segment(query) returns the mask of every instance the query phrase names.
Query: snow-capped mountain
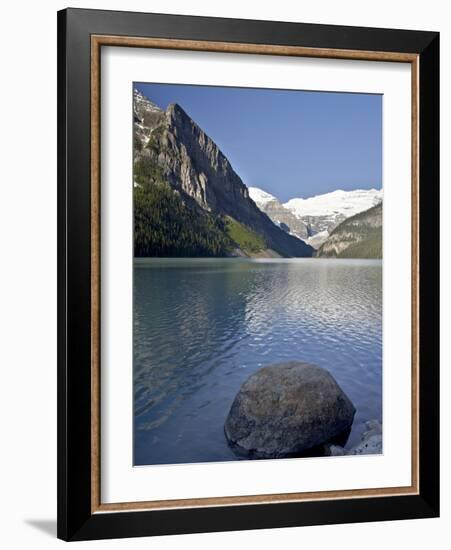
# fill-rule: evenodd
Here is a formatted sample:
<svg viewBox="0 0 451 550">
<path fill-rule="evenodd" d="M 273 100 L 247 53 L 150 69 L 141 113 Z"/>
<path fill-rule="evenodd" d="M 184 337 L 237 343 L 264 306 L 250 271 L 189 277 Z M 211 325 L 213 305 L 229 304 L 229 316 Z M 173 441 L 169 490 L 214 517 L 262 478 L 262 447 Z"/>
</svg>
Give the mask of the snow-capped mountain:
<svg viewBox="0 0 451 550">
<path fill-rule="evenodd" d="M 165 117 L 165 112 L 155 104 L 146 98 L 142 93 L 135 89 L 134 90 L 134 99 L 133 103 L 134 119 L 134 127 L 135 145 L 146 147 L 150 138 L 149 129 L 153 129 L 159 125 Z M 138 150 L 135 146 L 135 154 Z"/>
<path fill-rule="evenodd" d="M 301 198 L 293 198 L 283 205 L 294 213 L 297 217 L 302 218 L 306 216 L 318 217 L 323 216 L 327 216 L 332 217 L 341 215 L 347 218 L 377 205 L 382 199 L 382 190 L 373 189 L 367 190 L 358 189 L 350 191 L 339 190 L 305 199 Z"/>
<path fill-rule="evenodd" d="M 314 238 L 306 242 L 317 248 L 326 241 L 333 230 L 342 222 L 348 218 L 375 206 L 382 201 L 382 190 L 373 189 L 367 190 L 358 189 L 350 191 L 338 190 L 325 194 L 319 195 L 305 199 L 301 198 L 295 198 L 282 205 L 292 212 L 295 217 L 307 224 L 311 234 Z"/>
<path fill-rule="evenodd" d="M 248 188 L 250 198 L 254 201 L 260 210 L 267 214 L 268 217 L 279 227 L 289 233 L 305 241 L 306 243 L 309 236 L 308 227 L 303 221 L 299 219 L 289 210 L 284 207 L 276 197 L 259 188 L 253 187 Z"/>
<path fill-rule="evenodd" d="M 162 109 L 159 108 L 156 104 L 152 102 L 138 90 L 134 89 L 134 97 L 133 106 L 135 118 L 135 122 L 139 121 L 143 123 L 149 122 L 145 120 L 146 116 L 150 113 L 162 113 Z"/>
<path fill-rule="evenodd" d="M 328 238 L 331 232 L 344 220 L 379 204 L 382 200 L 382 190 L 373 189 L 367 190 L 360 189 L 351 191 L 337 190 L 329 193 L 308 198 L 294 198 L 283 204 L 274 196 L 258 188 L 250 187 L 249 194 L 260 209 L 266 213 L 279 227 L 282 221 L 287 231 L 300 238 L 315 248 L 319 248 Z"/>
<path fill-rule="evenodd" d="M 267 204 L 270 202 L 275 201 L 279 202 L 277 198 L 269 193 L 259 188 L 255 187 L 248 187 L 249 194 L 252 199 L 259 207 Z"/>
</svg>

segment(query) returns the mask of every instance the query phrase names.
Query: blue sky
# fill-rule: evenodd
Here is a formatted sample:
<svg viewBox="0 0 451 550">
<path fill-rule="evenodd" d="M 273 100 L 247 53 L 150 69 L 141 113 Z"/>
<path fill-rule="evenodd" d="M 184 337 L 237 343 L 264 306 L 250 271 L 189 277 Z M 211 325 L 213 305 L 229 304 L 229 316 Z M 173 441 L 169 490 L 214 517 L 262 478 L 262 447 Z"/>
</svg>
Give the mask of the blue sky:
<svg viewBox="0 0 451 550">
<path fill-rule="evenodd" d="M 134 83 L 136 88 L 164 110 L 171 103 L 178 103 L 191 117 L 217 144 L 247 186 L 259 187 L 275 195 L 284 202 L 295 197 L 307 197 L 332 191 L 336 189 L 378 188 L 382 186 L 382 95 L 317 92 L 161 84 Z"/>
</svg>

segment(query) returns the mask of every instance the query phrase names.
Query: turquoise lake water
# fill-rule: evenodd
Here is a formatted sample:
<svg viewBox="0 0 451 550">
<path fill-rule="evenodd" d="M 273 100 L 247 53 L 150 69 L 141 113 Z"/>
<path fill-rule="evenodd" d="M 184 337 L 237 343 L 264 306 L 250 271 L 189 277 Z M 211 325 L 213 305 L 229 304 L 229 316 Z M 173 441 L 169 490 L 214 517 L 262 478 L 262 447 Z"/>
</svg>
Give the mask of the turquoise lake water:
<svg viewBox="0 0 451 550">
<path fill-rule="evenodd" d="M 285 260 L 211 259 L 137 259 L 134 268 L 134 464 L 140 465 L 242 460 L 228 447 L 223 430 L 224 422 L 234 398 L 244 380 L 262 366 L 289 360 L 301 360 L 314 363 L 329 370 L 357 408 L 347 448 L 359 442 L 366 421 L 372 419 L 382 420 L 382 262 L 378 260 L 293 259 Z"/>
</svg>

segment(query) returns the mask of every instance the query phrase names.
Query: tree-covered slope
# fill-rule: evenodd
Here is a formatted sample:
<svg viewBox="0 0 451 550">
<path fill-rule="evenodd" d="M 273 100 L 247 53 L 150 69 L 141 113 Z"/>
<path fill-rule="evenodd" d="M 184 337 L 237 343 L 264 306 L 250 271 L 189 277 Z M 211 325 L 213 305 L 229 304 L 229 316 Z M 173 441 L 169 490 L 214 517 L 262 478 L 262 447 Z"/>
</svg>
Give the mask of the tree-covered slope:
<svg viewBox="0 0 451 550">
<path fill-rule="evenodd" d="M 378 205 L 345 220 L 334 229 L 326 242 L 321 246 L 317 252 L 317 257 L 358 258 L 367 259 L 376 258 L 382 258 L 382 202 Z"/>
<path fill-rule="evenodd" d="M 134 257 L 194 257 L 225 256 L 229 254 L 232 249 L 232 244 L 226 233 L 223 221 L 207 213 L 199 212 L 187 206 L 178 193 L 172 189 L 167 182 L 156 182 L 150 185 L 141 185 L 134 188 Z"/>
<path fill-rule="evenodd" d="M 140 159 L 135 165 L 134 210 L 134 257 L 221 257 L 234 255 L 238 249 L 245 255 L 252 255 L 262 253 L 268 248 L 265 239 L 244 225 L 229 217 L 215 216 L 199 207 L 190 197 L 184 195 L 183 191 L 174 190 L 165 179 L 161 169 L 148 157 L 146 160 Z"/>
</svg>

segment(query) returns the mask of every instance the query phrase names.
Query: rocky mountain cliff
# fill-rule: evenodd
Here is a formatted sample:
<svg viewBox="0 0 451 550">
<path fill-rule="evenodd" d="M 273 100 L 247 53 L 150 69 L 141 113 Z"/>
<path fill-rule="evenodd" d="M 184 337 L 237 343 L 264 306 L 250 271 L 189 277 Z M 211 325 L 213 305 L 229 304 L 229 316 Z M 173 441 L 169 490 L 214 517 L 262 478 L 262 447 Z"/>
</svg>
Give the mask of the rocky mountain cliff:
<svg viewBox="0 0 451 550">
<path fill-rule="evenodd" d="M 377 205 L 345 220 L 334 229 L 328 239 L 319 249 L 316 255 L 320 257 L 355 258 L 382 258 L 382 202 Z"/>
<path fill-rule="evenodd" d="M 297 217 L 289 210 L 274 196 L 256 187 L 249 187 L 249 194 L 261 211 L 265 212 L 272 221 L 281 228 L 302 240 L 307 241 L 310 236 L 309 228 L 307 224 Z"/>
<path fill-rule="evenodd" d="M 135 89 L 134 96 L 134 170 L 135 192 L 135 255 L 278 255 L 286 257 L 311 256 L 313 251 L 311 247 L 278 227 L 260 210 L 249 196 L 248 189 L 233 169 L 230 163 L 214 142 L 187 114 L 178 104 L 171 104 L 163 111 Z M 152 241 L 155 234 L 160 235 L 155 247 Z M 198 248 L 196 241 L 198 237 L 202 242 Z M 210 251 L 210 241 L 215 244 Z M 152 228 L 152 232 L 146 229 L 146 225 Z M 196 231 L 191 228 L 195 223 Z"/>
</svg>

